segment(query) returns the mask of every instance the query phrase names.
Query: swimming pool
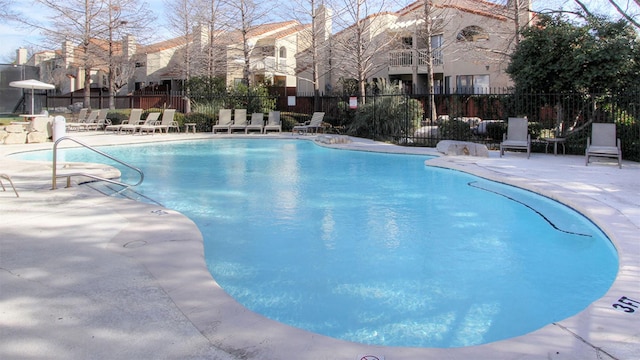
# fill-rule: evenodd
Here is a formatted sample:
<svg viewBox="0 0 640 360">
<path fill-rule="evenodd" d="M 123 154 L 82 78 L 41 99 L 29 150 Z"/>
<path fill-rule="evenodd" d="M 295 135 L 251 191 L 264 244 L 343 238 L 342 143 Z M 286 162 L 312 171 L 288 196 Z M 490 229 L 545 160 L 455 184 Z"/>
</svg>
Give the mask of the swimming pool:
<svg viewBox="0 0 640 360">
<path fill-rule="evenodd" d="M 424 156 L 388 155 L 326 149 L 305 141 L 236 139 L 108 148 L 104 150 L 142 167 L 147 177 L 140 191 L 195 220 L 204 235 L 207 261 L 213 275 L 220 285 L 243 305 L 276 320 L 330 336 L 363 343 L 398 346 L 455 347 L 486 343 L 523 334 L 574 314 L 605 293 L 615 277 L 617 266 L 615 251 L 603 234 L 587 219 L 546 198 L 461 173 L 423 166 Z M 91 161 L 85 150 L 65 152 L 66 160 Z"/>
</svg>

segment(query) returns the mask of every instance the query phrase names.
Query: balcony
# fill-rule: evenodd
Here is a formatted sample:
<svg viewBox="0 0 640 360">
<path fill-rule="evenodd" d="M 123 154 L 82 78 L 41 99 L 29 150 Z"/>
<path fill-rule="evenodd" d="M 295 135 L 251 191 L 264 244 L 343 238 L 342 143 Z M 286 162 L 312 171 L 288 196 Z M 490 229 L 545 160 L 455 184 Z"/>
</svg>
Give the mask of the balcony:
<svg viewBox="0 0 640 360">
<path fill-rule="evenodd" d="M 412 73 L 414 68 L 417 68 L 417 73 L 427 73 L 427 53 L 426 49 L 410 49 L 406 50 L 395 50 L 389 52 L 389 75 L 408 74 Z M 441 49 L 434 49 L 432 52 L 432 62 L 434 70 L 443 65 L 443 55 Z"/>
<path fill-rule="evenodd" d="M 287 63 L 286 59 L 282 59 L 276 60 L 276 57 L 270 56 L 266 56 L 252 63 L 252 70 L 262 73 L 278 73 L 287 74 L 292 71 L 287 67 Z"/>
</svg>

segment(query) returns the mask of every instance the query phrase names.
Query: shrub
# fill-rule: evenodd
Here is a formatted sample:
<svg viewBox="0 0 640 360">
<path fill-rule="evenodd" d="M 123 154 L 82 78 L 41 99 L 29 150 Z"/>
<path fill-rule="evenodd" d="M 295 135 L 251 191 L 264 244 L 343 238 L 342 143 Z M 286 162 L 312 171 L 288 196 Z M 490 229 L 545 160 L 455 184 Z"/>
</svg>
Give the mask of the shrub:
<svg viewBox="0 0 640 360">
<path fill-rule="evenodd" d="M 281 117 L 282 131 L 284 132 L 292 130 L 294 126 L 300 123 L 304 123 L 310 120 L 311 116 L 308 114 L 288 112 L 282 112 Z"/>
<path fill-rule="evenodd" d="M 438 126 L 438 130 L 440 135 L 443 139 L 454 140 L 460 140 L 462 141 L 471 139 L 472 134 L 471 129 L 468 123 L 464 121 L 460 120 L 452 119 L 453 120 L 444 121 Z"/>
<path fill-rule="evenodd" d="M 211 115 L 207 114 L 191 112 L 182 116 L 182 124 L 187 123 L 196 123 L 196 130 L 200 132 L 210 132 L 215 121 L 215 117 Z"/>
<path fill-rule="evenodd" d="M 129 118 L 129 115 L 122 112 L 112 111 L 107 114 L 107 119 L 111 121 L 111 124 L 116 125 L 118 125 Z"/>
<path fill-rule="evenodd" d="M 379 140 L 388 141 L 396 141 L 407 136 L 412 136 L 416 128 L 420 125 L 424 112 L 420 102 L 407 96 L 399 96 L 401 92 L 398 86 L 391 86 L 384 83 L 380 87 L 380 91 L 382 95 L 368 97 L 366 103 L 360 105 L 353 120 L 349 125 L 347 129 L 347 134 L 355 136 L 369 138 L 377 137 Z"/>
<path fill-rule="evenodd" d="M 507 123 L 503 122 L 491 122 L 493 123 L 488 123 L 486 126 L 486 133 L 489 138 L 494 140 L 495 141 L 502 141 L 503 137 L 503 134 L 505 134 L 507 130 Z"/>
<path fill-rule="evenodd" d="M 543 126 L 540 122 L 529 122 L 528 125 L 528 132 L 531 136 L 531 140 L 540 138 L 541 134 L 542 134 Z"/>
</svg>

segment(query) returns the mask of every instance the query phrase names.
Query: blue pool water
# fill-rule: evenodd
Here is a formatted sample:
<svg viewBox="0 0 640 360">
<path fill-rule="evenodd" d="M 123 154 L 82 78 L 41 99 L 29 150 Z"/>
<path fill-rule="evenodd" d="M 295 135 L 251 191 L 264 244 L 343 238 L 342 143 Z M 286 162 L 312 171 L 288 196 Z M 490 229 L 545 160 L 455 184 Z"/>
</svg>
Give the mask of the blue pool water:
<svg viewBox="0 0 640 360">
<path fill-rule="evenodd" d="M 216 281 L 242 305 L 275 320 L 328 336 L 368 344 L 423 347 L 457 347 L 481 344 L 521 335 L 575 314 L 606 293 L 616 276 L 618 264 L 615 249 L 602 232 L 587 219 L 563 205 L 532 193 L 458 172 L 424 166 L 424 156 L 382 154 L 326 149 L 304 140 L 230 139 L 102 148 L 106 152 L 142 168 L 146 177 L 138 191 L 192 218 L 204 234 L 207 265 Z M 66 161 L 91 161 L 109 163 L 83 150 L 66 150 L 61 153 Z M 50 154 L 22 154 L 21 158 L 50 159 Z"/>
</svg>

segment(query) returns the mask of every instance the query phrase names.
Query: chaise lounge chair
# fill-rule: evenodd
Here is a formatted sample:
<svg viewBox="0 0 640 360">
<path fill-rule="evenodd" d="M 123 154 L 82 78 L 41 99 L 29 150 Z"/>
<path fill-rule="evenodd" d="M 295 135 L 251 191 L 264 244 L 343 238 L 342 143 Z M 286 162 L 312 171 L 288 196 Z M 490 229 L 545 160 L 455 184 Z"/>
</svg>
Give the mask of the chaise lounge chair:
<svg viewBox="0 0 640 360">
<path fill-rule="evenodd" d="M 79 124 L 79 130 L 83 131 L 97 128 L 98 125 L 97 122 L 99 115 L 100 111 L 98 110 L 92 110 L 87 117 L 85 121 Z"/>
<path fill-rule="evenodd" d="M 108 107 L 107 109 L 100 109 L 99 111 L 95 111 L 97 114 L 96 120 L 90 123 L 88 122 L 83 126 L 88 130 L 96 130 L 101 129 L 105 127 L 107 122 L 107 115 L 109 111 Z"/>
<path fill-rule="evenodd" d="M 95 122 L 98 117 L 99 112 L 97 110 L 93 110 L 87 114 L 88 109 L 84 109 L 81 109 L 81 115 L 84 111 L 84 118 L 79 115 L 78 120 L 79 121 L 66 123 L 66 129 L 69 131 L 78 130 L 76 131 L 86 130 L 90 125 L 95 123 Z"/>
<path fill-rule="evenodd" d="M 161 121 L 156 121 L 151 124 L 143 126 L 139 129 L 141 133 L 149 133 L 155 134 L 155 130 L 159 130 L 161 134 L 163 130 L 168 133 L 170 128 L 175 128 L 179 133 L 179 127 L 177 123 L 174 119 L 176 109 L 167 109 L 163 112 Z"/>
<path fill-rule="evenodd" d="M 122 124 L 116 125 L 112 125 L 106 126 L 104 130 L 105 132 L 110 131 L 112 131 L 120 133 L 120 128 L 125 125 L 129 124 L 133 124 L 135 125 L 140 123 L 140 121 L 142 113 L 142 109 L 131 109 L 130 115 L 128 120 L 124 120 Z"/>
<path fill-rule="evenodd" d="M 79 130 L 81 125 L 82 124 L 86 122 L 87 117 L 89 114 L 89 109 L 87 108 L 81 108 L 75 120 L 76 121 L 70 121 L 65 124 L 66 126 L 66 130 L 68 131 L 75 130 Z"/>
<path fill-rule="evenodd" d="M 231 117 L 231 109 L 220 109 L 219 111 L 219 115 L 218 124 L 214 125 L 212 128 L 212 133 L 214 134 L 218 131 L 223 130 L 228 133 L 231 125 L 232 120 Z"/>
<path fill-rule="evenodd" d="M 303 134 L 308 134 L 310 130 L 313 130 L 317 135 L 318 129 L 322 128 L 322 123 L 325 112 L 314 112 L 310 121 L 308 125 L 297 125 L 292 128 L 292 133 L 297 132 L 300 134 L 305 133 Z"/>
<path fill-rule="evenodd" d="M 234 115 L 233 122 L 230 126 L 229 129 L 229 133 L 233 133 L 236 130 L 241 130 L 244 132 L 247 125 L 247 115 L 246 117 L 247 112 L 246 109 L 234 109 Z"/>
<path fill-rule="evenodd" d="M 264 113 L 253 113 L 251 117 L 250 124 L 248 124 L 245 128 L 245 133 L 250 133 L 248 132 L 253 131 L 257 130 L 260 134 L 261 133 L 263 132 L 264 124 Z"/>
<path fill-rule="evenodd" d="M 530 135 L 528 132 L 528 120 L 525 118 L 509 118 L 508 121 L 507 133 L 503 135 L 503 141 L 500 145 L 500 157 L 503 157 L 505 149 L 518 149 L 527 151 L 527 158 L 531 157 L 530 156 L 531 142 Z"/>
<path fill-rule="evenodd" d="M 592 133 L 590 138 L 587 138 L 587 147 L 585 153 L 585 165 L 588 166 L 590 157 L 606 157 L 617 158 L 619 168 L 621 168 L 621 159 L 622 155 L 621 150 L 621 142 L 619 138 L 616 138 L 616 125 L 613 123 L 592 123 Z"/>
<path fill-rule="evenodd" d="M 282 127 L 280 119 L 280 111 L 271 111 L 270 113 L 269 111 L 267 125 L 265 125 L 263 131 L 265 134 L 269 131 L 276 131 L 280 133 L 282 131 Z"/>
<path fill-rule="evenodd" d="M 139 131 L 140 131 L 142 127 L 149 126 L 153 125 L 159 118 L 161 112 L 149 112 L 143 123 L 133 124 L 126 124 L 121 126 L 119 130 L 121 132 L 126 132 L 131 131 L 132 134 L 134 134 Z"/>
</svg>

